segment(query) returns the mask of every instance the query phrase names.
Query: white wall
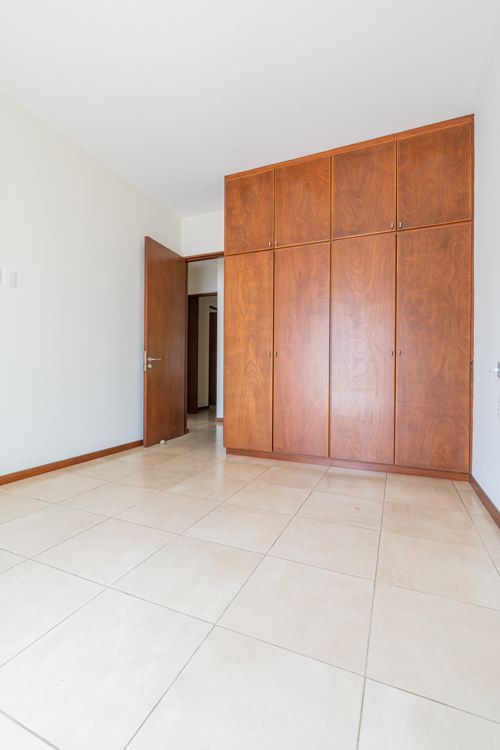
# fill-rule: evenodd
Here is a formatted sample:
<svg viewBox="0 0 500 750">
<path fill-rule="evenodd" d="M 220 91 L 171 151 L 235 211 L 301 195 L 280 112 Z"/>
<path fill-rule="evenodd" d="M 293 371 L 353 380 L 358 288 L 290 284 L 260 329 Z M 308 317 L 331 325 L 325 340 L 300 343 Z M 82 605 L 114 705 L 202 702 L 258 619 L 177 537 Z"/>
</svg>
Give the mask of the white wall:
<svg viewBox="0 0 500 750">
<path fill-rule="evenodd" d="M 144 235 L 149 235 L 176 251 L 181 252 L 181 220 L 175 215 L 151 199 L 9 99 L 0 94 L 0 267 L 18 271 L 18 288 L 0 287 L 0 391 L 2 398 L 0 425 L 0 475 L 140 439 L 142 433 L 143 261 Z"/>
<path fill-rule="evenodd" d="M 185 256 L 219 252 L 224 251 L 224 210 L 206 214 L 194 216 L 182 219 L 182 255 Z"/>
<path fill-rule="evenodd" d="M 500 421 L 498 417 L 500 392 L 500 379 L 488 369 L 495 367 L 500 359 L 500 246 L 499 223 L 500 189 L 500 40 L 496 47 L 476 108 L 475 130 L 476 148 L 475 237 L 475 331 L 473 473 L 474 477 L 500 510 Z"/>
<path fill-rule="evenodd" d="M 195 261 L 188 263 L 188 294 L 196 294 L 213 293 L 217 292 L 217 259 L 211 259 L 202 261 Z"/>
</svg>

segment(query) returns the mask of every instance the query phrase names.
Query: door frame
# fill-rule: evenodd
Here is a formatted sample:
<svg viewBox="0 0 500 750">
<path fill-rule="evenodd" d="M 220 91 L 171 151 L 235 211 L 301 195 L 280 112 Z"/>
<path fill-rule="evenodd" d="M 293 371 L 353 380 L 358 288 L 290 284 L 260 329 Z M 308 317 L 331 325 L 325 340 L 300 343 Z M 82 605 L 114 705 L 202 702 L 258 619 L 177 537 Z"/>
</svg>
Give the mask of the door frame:
<svg viewBox="0 0 500 750">
<path fill-rule="evenodd" d="M 194 297 L 217 296 L 217 292 L 194 294 L 192 295 L 188 294 L 188 264 L 192 262 L 215 259 L 224 258 L 224 251 L 218 252 L 185 256 L 186 268 L 186 321 L 188 314 L 188 297 Z M 186 395 L 185 404 L 186 413 L 185 416 L 186 432 L 189 432 L 187 425 L 187 400 L 188 378 L 187 362 L 188 340 L 188 327 L 186 324 L 186 356 L 185 379 L 185 391 Z"/>
</svg>

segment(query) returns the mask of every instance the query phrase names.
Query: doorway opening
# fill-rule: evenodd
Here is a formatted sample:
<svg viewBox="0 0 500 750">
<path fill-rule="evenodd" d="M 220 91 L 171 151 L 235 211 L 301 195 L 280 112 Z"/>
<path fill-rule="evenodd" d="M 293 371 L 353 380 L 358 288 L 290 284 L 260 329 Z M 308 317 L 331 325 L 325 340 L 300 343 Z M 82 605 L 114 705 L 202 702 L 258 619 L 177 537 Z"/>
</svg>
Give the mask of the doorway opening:
<svg viewBox="0 0 500 750">
<path fill-rule="evenodd" d="M 192 415 L 208 409 L 207 418 L 222 422 L 222 360 L 223 290 L 223 258 L 211 258 L 205 259 L 187 260 L 187 281 L 188 289 L 187 312 L 187 368 L 186 372 L 187 390 L 187 414 Z"/>
</svg>

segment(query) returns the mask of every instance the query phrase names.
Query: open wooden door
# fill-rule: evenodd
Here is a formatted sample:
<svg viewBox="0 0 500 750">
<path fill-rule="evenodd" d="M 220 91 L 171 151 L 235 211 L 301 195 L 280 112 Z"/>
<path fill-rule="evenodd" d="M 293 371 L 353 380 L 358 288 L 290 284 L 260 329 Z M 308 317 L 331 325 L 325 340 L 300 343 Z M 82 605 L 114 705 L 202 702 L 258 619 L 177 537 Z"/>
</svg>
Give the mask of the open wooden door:
<svg viewBox="0 0 500 750">
<path fill-rule="evenodd" d="M 148 446 L 183 435 L 186 431 L 186 336 L 187 276 L 185 259 L 147 236 L 145 242 L 145 332 L 144 355 L 144 446 Z"/>
</svg>

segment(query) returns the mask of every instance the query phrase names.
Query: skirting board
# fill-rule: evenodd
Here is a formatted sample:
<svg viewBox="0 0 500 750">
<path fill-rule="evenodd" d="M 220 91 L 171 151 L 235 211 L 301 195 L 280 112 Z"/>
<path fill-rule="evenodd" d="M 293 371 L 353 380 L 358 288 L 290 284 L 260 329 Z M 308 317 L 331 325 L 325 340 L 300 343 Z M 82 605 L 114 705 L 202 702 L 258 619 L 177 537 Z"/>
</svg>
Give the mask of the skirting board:
<svg viewBox="0 0 500 750">
<path fill-rule="evenodd" d="M 113 447 L 67 459 L 12 473 L 6 475 L 0 476 L 0 485 L 3 485 L 49 472 L 98 458 L 117 453 L 137 447 L 142 446 L 144 441 L 139 440 L 133 442 Z"/>
<path fill-rule="evenodd" d="M 448 471 L 420 469 L 418 468 L 362 462 L 305 456 L 301 456 L 290 454 L 281 454 L 273 452 L 256 451 L 252 451 L 240 449 L 235 449 L 227 447 L 225 451 L 229 454 L 265 458 L 306 463 L 314 463 L 329 466 L 384 472 L 404 474 L 408 475 L 450 479 L 458 481 L 469 481 L 470 477 L 470 473 L 463 473 Z"/>
<path fill-rule="evenodd" d="M 478 496 L 496 524 L 500 529 L 500 511 L 491 500 L 489 497 L 471 474 L 470 480 L 469 480 L 472 487 Z"/>
<path fill-rule="evenodd" d="M 223 423 L 223 418 L 215 417 L 215 422 L 219 423 Z"/>
</svg>

